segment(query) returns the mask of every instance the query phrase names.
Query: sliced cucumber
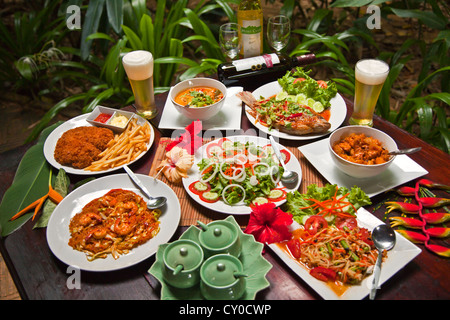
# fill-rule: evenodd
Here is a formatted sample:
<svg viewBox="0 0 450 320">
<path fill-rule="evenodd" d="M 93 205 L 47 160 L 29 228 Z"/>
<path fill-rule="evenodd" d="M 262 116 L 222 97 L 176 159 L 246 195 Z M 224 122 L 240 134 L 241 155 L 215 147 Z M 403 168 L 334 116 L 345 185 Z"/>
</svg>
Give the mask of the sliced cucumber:
<svg viewBox="0 0 450 320">
<path fill-rule="evenodd" d="M 271 189 L 269 196 L 267 196 L 271 199 L 276 199 L 282 197 L 283 195 L 284 194 L 282 190 L 277 189 L 273 189 L 272 191 Z"/>
<path fill-rule="evenodd" d="M 199 181 L 194 184 L 194 187 L 197 191 L 202 192 L 208 189 L 208 186 L 205 184 Z"/>
<path fill-rule="evenodd" d="M 263 197 L 259 197 L 255 198 L 252 202 L 252 204 L 257 205 L 259 205 L 264 204 L 269 202 L 268 199 L 267 199 Z"/>
</svg>

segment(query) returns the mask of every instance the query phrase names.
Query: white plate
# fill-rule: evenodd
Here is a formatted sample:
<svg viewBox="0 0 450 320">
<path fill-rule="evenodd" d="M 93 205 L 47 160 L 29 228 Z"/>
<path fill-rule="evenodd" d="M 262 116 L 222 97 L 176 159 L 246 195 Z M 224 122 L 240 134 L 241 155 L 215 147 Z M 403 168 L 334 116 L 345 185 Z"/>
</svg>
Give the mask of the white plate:
<svg viewBox="0 0 450 320">
<path fill-rule="evenodd" d="M 236 97 L 237 93 L 242 91 L 243 87 L 229 87 L 227 90 L 227 95 L 222 108 L 215 116 L 202 122 L 202 130 L 240 130 L 241 128 L 242 101 Z M 187 118 L 181 115 L 176 109 L 169 97 L 171 92 L 169 92 L 158 127 L 161 129 L 183 129 L 190 124 L 193 120 Z"/>
<path fill-rule="evenodd" d="M 118 170 L 124 166 L 120 166 L 106 170 L 98 171 L 90 171 L 82 169 L 78 169 L 68 166 L 64 166 L 57 162 L 54 158 L 54 151 L 58 140 L 64 132 L 77 127 L 86 126 L 93 126 L 86 121 L 90 114 L 83 114 L 67 121 L 62 124 L 52 131 L 46 140 L 43 149 L 45 158 L 54 168 L 58 169 L 62 168 L 68 173 L 72 174 L 83 175 L 94 175 L 112 172 Z M 147 145 L 147 150 L 139 155 L 135 160 L 131 161 L 128 165 L 135 162 L 145 155 L 150 149 L 153 143 L 154 139 L 154 131 L 153 126 L 149 124 L 147 120 L 137 115 L 133 115 L 138 119 L 137 123 L 140 125 L 147 123 L 150 128 L 150 139 Z"/>
<path fill-rule="evenodd" d="M 251 208 L 245 205 L 239 205 L 231 206 L 226 204 L 221 200 L 214 203 L 208 203 L 201 200 L 198 195 L 195 194 L 189 190 L 189 185 L 194 182 L 200 180 L 200 171 L 197 164 L 201 161 L 203 157 L 206 157 L 206 148 L 211 143 L 215 143 L 215 140 L 198 149 L 194 157 L 194 163 L 188 174 L 188 178 L 182 178 L 183 185 L 187 193 L 199 204 L 209 209 L 226 214 L 239 215 L 251 214 Z M 302 177 L 302 172 L 300 164 L 297 158 L 290 151 L 280 144 L 277 144 L 280 150 L 285 149 L 290 155 L 290 160 L 286 165 L 286 169 L 296 171 L 299 176 L 299 180 L 296 186 L 290 189 L 286 188 L 286 192 L 297 190 L 301 183 Z M 225 137 L 232 141 L 238 141 L 242 143 L 252 142 L 259 146 L 265 146 L 272 143 L 267 139 L 254 136 L 246 136 L 241 135 L 237 136 Z M 274 203 L 278 206 L 284 203 L 285 200 Z M 280 181 L 279 186 L 283 186 Z"/>
<path fill-rule="evenodd" d="M 315 134 L 311 134 L 299 136 L 288 134 L 275 129 L 271 129 L 254 120 L 256 119 L 247 112 L 246 113 L 247 117 L 252 124 L 260 130 L 275 137 L 291 140 L 308 140 L 318 138 L 328 134 L 336 130 L 344 121 L 347 113 L 347 109 L 344 99 L 337 93 L 336 96 L 330 100 L 331 105 L 330 108 L 330 117 L 329 121 L 331 125 L 330 129 L 327 132 Z M 268 98 L 282 91 L 281 87 L 277 81 L 273 81 L 258 88 L 253 92 L 254 97 L 259 100 L 261 97 Z M 246 105 L 245 108 L 246 111 L 250 110 L 250 107 Z"/>
<path fill-rule="evenodd" d="M 309 270 L 296 261 L 287 253 L 276 244 L 270 244 L 269 247 L 298 275 L 313 289 L 326 300 L 360 300 L 367 296 L 370 292 L 373 279 L 373 274 L 367 277 L 358 285 L 351 286 L 339 297 L 326 283 L 315 278 L 309 274 Z M 387 258 L 382 264 L 380 279 L 380 286 L 394 275 L 417 256 L 422 250 L 408 240 L 396 232 L 396 244 L 392 250 L 388 251 Z M 360 208 L 357 213 L 357 217 L 358 225 L 371 231 L 377 226 L 383 223 L 364 208 Z"/>
<path fill-rule="evenodd" d="M 323 176 L 329 183 L 350 188 L 356 185 L 362 189 L 369 197 L 372 197 L 407 182 L 427 174 L 429 172 L 422 167 L 406 155 L 400 155 L 396 157 L 391 165 L 380 175 L 366 179 L 362 178 L 354 178 L 344 173 L 334 165 L 328 146 L 329 137 L 300 147 L 298 148 L 308 160 Z"/>
<path fill-rule="evenodd" d="M 71 218 L 76 214 L 89 202 L 104 195 L 110 190 L 116 188 L 120 188 L 133 191 L 141 196 L 146 200 L 145 195 L 136 187 L 127 174 L 118 174 L 99 178 L 83 185 L 70 193 L 60 202 L 51 216 L 47 228 L 47 241 L 50 248 L 54 255 L 64 263 L 68 265 L 75 266 L 83 270 L 92 271 L 109 271 L 116 270 L 128 267 L 138 263 L 152 256 L 157 250 L 159 245 L 168 242 L 175 232 L 179 224 L 181 213 L 179 201 L 176 195 L 172 189 L 164 183 L 151 177 L 145 175 L 137 174 L 138 177 L 154 196 L 164 196 L 168 198 L 167 205 L 161 208 L 162 213 L 160 217 L 160 231 L 156 236 L 145 243 L 133 249 L 127 254 L 122 255 L 116 260 L 110 255 L 104 259 L 99 259 L 89 262 L 86 257 L 85 253 L 73 249 L 68 243 L 70 238 L 69 225 Z"/>
</svg>

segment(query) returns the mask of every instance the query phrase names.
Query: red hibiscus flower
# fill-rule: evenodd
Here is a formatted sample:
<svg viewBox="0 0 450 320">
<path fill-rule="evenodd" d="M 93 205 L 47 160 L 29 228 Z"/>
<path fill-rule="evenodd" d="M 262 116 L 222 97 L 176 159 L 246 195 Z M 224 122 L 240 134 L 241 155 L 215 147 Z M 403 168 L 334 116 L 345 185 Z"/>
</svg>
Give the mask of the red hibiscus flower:
<svg viewBox="0 0 450 320">
<path fill-rule="evenodd" d="M 197 149 L 202 146 L 202 139 L 201 135 L 202 127 L 202 122 L 198 120 L 193 122 L 185 128 L 185 132 L 181 134 L 182 135 L 170 143 L 166 147 L 166 151 L 170 151 L 173 147 L 177 146 L 187 150 L 190 155 L 194 154 Z"/>
<path fill-rule="evenodd" d="M 287 213 L 276 207 L 274 203 L 269 202 L 264 204 L 258 205 L 254 207 L 250 215 L 249 223 L 244 232 L 253 235 L 257 241 L 268 244 L 290 239 L 291 235 L 289 231 L 289 227 L 293 222 L 291 214 Z"/>
</svg>

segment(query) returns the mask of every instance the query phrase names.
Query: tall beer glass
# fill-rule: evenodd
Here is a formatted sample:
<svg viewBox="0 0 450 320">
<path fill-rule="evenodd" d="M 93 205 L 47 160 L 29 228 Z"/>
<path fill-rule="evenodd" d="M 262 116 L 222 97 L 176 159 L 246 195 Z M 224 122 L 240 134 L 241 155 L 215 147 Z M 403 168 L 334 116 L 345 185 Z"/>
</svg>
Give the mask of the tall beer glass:
<svg viewBox="0 0 450 320">
<path fill-rule="evenodd" d="M 135 99 L 135 104 L 136 112 L 141 116 L 147 119 L 150 119 L 156 116 L 157 112 L 154 95 L 153 76 L 153 57 L 150 52 L 142 50 L 137 50 L 126 54 L 122 59 L 123 65 L 130 82 Z"/>
<path fill-rule="evenodd" d="M 355 125 L 373 126 L 373 113 L 381 90 L 389 72 L 389 65 L 381 60 L 371 59 L 365 59 L 357 62 L 355 69 L 355 86 L 354 111 L 349 121 L 350 124 Z"/>
</svg>

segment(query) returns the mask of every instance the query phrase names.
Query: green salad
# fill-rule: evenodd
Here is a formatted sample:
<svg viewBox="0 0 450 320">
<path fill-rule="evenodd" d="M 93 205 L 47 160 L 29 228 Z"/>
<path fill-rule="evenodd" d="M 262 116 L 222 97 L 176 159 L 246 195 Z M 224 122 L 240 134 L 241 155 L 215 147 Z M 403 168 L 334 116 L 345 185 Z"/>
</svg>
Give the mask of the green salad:
<svg viewBox="0 0 450 320">
<path fill-rule="evenodd" d="M 304 71 L 302 67 L 297 67 L 294 72 L 289 71 L 277 81 L 284 90 L 276 96 L 278 100 L 285 99 L 289 101 L 295 101 L 298 103 L 307 105 L 315 111 L 319 113 L 331 106 L 330 100 L 337 95 L 337 88 L 335 83 L 331 81 L 315 80 L 308 75 L 311 71 Z"/>
<path fill-rule="evenodd" d="M 356 216 L 356 211 L 363 206 L 371 204 L 371 200 L 361 188 L 355 186 L 350 189 L 343 187 L 339 187 L 336 185 L 328 184 L 323 187 L 319 187 L 315 184 L 312 184 L 307 187 L 307 193 L 303 194 L 298 191 L 287 193 L 285 207 L 284 209 L 292 214 L 294 220 L 303 226 L 308 218 L 319 215 L 324 217 L 329 224 L 333 224 L 337 217 L 352 217 Z"/>
</svg>

